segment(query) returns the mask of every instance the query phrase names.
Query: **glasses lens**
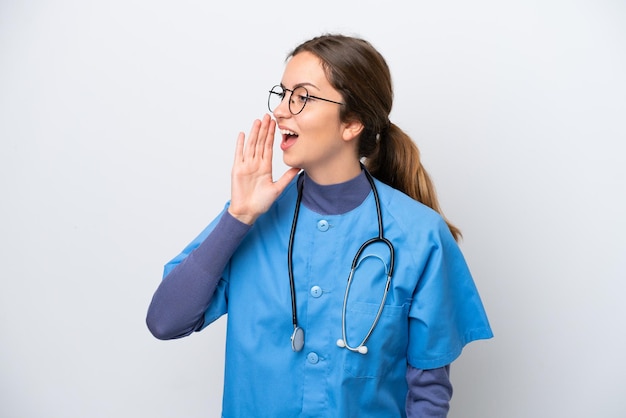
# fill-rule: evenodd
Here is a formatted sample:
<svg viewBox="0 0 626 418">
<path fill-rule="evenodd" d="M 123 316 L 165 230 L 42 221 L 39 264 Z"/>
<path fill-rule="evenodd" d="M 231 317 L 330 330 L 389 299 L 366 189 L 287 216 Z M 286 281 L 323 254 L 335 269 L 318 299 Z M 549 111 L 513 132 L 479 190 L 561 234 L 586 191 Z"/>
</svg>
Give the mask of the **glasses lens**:
<svg viewBox="0 0 626 418">
<path fill-rule="evenodd" d="M 309 98 L 308 92 L 306 88 L 301 86 L 294 89 L 290 99 L 289 106 L 291 113 L 295 115 L 299 114 L 303 109 L 307 102 Z"/>
<path fill-rule="evenodd" d="M 269 110 L 273 113 L 275 109 L 279 106 L 283 99 L 285 95 L 285 91 L 280 85 L 276 85 L 269 91 L 268 106 Z"/>
</svg>

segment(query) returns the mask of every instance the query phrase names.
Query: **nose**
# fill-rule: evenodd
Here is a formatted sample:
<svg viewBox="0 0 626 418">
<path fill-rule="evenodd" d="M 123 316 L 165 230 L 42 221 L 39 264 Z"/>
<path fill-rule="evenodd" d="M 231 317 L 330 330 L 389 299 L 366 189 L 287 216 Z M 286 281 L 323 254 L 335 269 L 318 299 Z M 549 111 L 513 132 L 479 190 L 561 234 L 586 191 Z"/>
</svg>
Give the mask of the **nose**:
<svg viewBox="0 0 626 418">
<path fill-rule="evenodd" d="M 283 119 L 291 116 L 291 113 L 289 109 L 289 97 L 285 97 L 280 102 L 273 110 L 272 112 L 275 118 L 281 118 Z"/>
</svg>

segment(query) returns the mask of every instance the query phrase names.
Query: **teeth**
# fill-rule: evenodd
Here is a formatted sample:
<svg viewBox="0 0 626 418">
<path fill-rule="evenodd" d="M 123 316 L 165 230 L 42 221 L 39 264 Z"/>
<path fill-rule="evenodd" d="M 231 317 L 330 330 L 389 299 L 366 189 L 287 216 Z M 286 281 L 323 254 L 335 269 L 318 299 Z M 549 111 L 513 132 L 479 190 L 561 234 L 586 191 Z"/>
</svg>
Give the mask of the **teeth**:
<svg viewBox="0 0 626 418">
<path fill-rule="evenodd" d="M 283 129 L 282 128 L 281 133 L 284 135 L 290 135 L 295 136 L 298 135 L 294 132 L 289 130 Z"/>
</svg>

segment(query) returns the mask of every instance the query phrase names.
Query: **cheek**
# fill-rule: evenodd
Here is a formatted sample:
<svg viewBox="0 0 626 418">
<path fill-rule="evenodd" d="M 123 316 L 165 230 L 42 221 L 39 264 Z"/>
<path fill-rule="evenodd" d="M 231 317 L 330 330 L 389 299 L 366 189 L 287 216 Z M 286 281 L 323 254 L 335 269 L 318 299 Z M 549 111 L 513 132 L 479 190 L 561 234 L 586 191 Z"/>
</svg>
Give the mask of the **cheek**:
<svg viewBox="0 0 626 418">
<path fill-rule="evenodd" d="M 329 111 L 325 112 L 317 112 L 308 114 L 299 122 L 303 132 L 320 135 L 322 134 L 326 136 L 336 135 L 339 130 L 339 118 L 336 112 Z"/>
</svg>

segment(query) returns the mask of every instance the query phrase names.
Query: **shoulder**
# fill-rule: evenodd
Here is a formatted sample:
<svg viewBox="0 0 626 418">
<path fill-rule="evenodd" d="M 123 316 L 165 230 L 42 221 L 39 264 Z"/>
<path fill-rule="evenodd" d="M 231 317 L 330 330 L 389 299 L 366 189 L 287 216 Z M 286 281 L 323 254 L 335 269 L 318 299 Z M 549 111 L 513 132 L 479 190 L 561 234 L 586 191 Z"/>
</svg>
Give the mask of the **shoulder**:
<svg viewBox="0 0 626 418">
<path fill-rule="evenodd" d="M 405 221 L 411 224 L 418 223 L 424 225 L 429 225 L 438 227 L 445 222 L 440 214 L 431 208 L 400 191 L 382 182 L 375 180 L 375 181 L 382 207 L 392 216 L 397 219 Z"/>
<path fill-rule="evenodd" d="M 386 232 L 389 231 L 389 235 L 413 250 L 419 252 L 424 251 L 428 252 L 438 249 L 458 246 L 446 222 L 438 212 L 398 190 L 391 187 L 379 181 L 375 181 L 379 194 Z"/>
</svg>

